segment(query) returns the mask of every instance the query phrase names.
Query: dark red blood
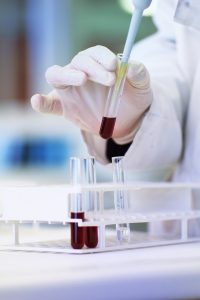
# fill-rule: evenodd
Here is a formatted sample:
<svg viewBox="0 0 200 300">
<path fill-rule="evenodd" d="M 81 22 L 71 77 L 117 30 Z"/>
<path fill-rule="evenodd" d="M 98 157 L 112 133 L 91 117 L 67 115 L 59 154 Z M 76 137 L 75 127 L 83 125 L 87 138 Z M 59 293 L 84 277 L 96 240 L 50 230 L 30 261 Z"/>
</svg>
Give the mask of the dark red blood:
<svg viewBox="0 0 200 300">
<path fill-rule="evenodd" d="M 72 248 L 76 249 L 80 249 L 83 248 L 85 241 L 85 229 L 84 227 L 80 227 L 79 228 L 78 223 L 72 223 L 70 224 L 71 230 L 71 244 Z M 84 212 L 71 212 L 71 218 L 74 219 L 80 219 L 84 220 Z"/>
<path fill-rule="evenodd" d="M 91 227 L 87 227 L 86 230 L 85 241 L 85 245 L 89 248 L 95 248 L 97 246 L 98 242 L 98 227 L 93 226 Z"/>
<path fill-rule="evenodd" d="M 102 138 L 107 139 L 111 138 L 113 133 L 116 120 L 116 118 L 112 118 L 104 117 L 103 116 L 102 121 L 99 133 Z"/>
</svg>

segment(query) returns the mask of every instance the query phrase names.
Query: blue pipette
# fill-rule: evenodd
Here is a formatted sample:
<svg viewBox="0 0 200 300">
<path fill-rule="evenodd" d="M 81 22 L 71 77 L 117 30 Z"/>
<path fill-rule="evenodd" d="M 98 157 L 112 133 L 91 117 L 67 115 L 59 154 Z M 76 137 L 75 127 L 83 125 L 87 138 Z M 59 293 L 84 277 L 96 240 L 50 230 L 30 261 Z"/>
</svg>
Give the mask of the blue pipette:
<svg viewBox="0 0 200 300">
<path fill-rule="evenodd" d="M 143 12 L 151 3 L 152 0 L 133 0 L 133 2 L 135 9 L 132 16 L 131 20 L 127 37 L 124 48 L 123 53 L 122 61 L 127 64 L 131 53 L 132 48 L 137 34 L 141 20 Z"/>
<path fill-rule="evenodd" d="M 120 59 L 120 63 L 118 68 L 116 81 L 114 86 L 110 89 L 103 116 L 100 129 L 100 136 L 105 139 L 111 138 L 112 136 L 118 111 L 120 100 L 124 85 L 128 64 L 129 59 L 134 42 L 138 31 L 142 16 L 144 10 L 150 5 L 152 0 L 133 0 L 133 2 L 135 9 L 133 13 L 130 25 L 123 52 L 122 56 Z"/>
</svg>

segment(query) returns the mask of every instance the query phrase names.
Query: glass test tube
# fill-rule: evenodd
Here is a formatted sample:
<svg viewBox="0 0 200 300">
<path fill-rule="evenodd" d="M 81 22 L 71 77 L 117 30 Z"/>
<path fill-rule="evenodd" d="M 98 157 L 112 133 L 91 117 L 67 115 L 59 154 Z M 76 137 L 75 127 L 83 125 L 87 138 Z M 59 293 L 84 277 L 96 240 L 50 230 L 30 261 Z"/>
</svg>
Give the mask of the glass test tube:
<svg viewBox="0 0 200 300">
<path fill-rule="evenodd" d="M 114 128 L 119 107 L 120 102 L 125 82 L 128 65 L 128 63 L 124 62 L 123 63 L 123 58 L 122 54 L 117 54 L 118 63 L 116 79 L 116 80 L 115 84 L 111 87 L 109 91 L 108 96 L 106 103 L 99 133 L 102 138 L 107 139 L 111 138 L 113 133 Z"/>
<path fill-rule="evenodd" d="M 95 161 L 94 157 L 90 157 L 86 158 L 82 158 L 82 167 L 84 175 L 83 177 L 85 181 L 84 183 L 87 184 L 95 184 L 96 182 L 96 176 Z M 94 248 L 97 246 L 98 242 L 98 227 L 94 226 L 89 226 L 85 228 L 85 245 L 89 248 Z M 93 217 L 96 207 L 96 191 L 85 191 L 83 195 L 84 196 L 84 200 L 86 207 L 86 211 L 93 214 Z"/>
<path fill-rule="evenodd" d="M 70 218 L 75 219 L 80 219 L 84 220 L 85 216 L 85 214 L 83 208 L 83 204 L 82 197 L 81 193 L 73 193 L 75 194 L 71 194 L 70 203 L 70 210 L 71 210 L 70 214 Z M 79 249 L 83 248 L 84 244 L 85 237 L 84 236 L 84 227 L 80 227 L 79 228 L 78 223 L 72 223 L 70 224 L 71 232 L 71 244 L 72 248 L 77 249 Z M 75 186 L 76 185 L 80 185 L 81 183 L 82 174 L 81 169 L 81 162 L 80 158 L 76 157 L 71 157 L 70 160 L 70 183 Z"/>
<path fill-rule="evenodd" d="M 71 184 L 76 185 L 88 184 L 92 184 L 96 183 L 95 161 L 94 157 L 81 158 L 75 157 L 70 158 L 70 176 Z M 79 249 L 83 248 L 84 244 L 90 248 L 95 248 L 98 243 L 98 229 L 96 226 L 86 227 L 79 227 L 77 223 L 71 223 L 71 246 L 75 249 Z M 70 213 L 71 218 L 77 218 L 85 220 L 85 210 L 89 211 L 93 211 L 95 209 L 96 193 L 95 191 L 84 191 L 86 192 L 72 194 L 71 197 L 71 215 Z"/>
<path fill-rule="evenodd" d="M 128 212 L 129 206 L 128 196 L 126 191 L 122 190 L 118 190 L 114 192 L 114 196 L 115 210 L 117 215 L 122 216 L 123 216 Z M 113 172 L 113 182 L 117 184 L 118 183 L 124 184 L 125 182 L 125 177 L 123 163 L 123 156 L 118 156 L 120 157 L 114 157 L 112 158 Z M 123 242 L 129 242 L 130 240 L 130 224 L 128 223 L 125 223 L 121 224 L 117 224 L 116 227 L 117 239 L 120 243 Z"/>
</svg>

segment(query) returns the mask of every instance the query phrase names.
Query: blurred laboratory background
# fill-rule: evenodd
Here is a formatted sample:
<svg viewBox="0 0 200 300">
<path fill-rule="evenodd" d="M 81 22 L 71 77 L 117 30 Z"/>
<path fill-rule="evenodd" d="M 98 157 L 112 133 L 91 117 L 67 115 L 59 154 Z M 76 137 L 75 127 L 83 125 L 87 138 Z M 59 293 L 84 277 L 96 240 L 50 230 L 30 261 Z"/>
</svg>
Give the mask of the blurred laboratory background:
<svg viewBox="0 0 200 300">
<path fill-rule="evenodd" d="M 42 0 L 38 1 L 32 0 L 0 0 L 0 7 L 0 135 L 0 181 L 23 180 L 40 183 L 62 183 L 67 182 L 67 175 L 68 161 L 70 156 L 82 155 L 87 153 L 81 138 L 79 130 L 70 123 L 62 118 L 54 116 L 37 114 L 31 109 L 30 102 L 31 95 L 38 92 L 47 93 L 50 89 L 45 80 L 44 74 L 46 69 L 53 64 L 63 65 L 68 64 L 76 53 L 86 48 L 100 44 L 110 48 L 115 53 L 122 52 L 131 16 L 132 6 L 130 0 Z M 152 7 L 143 18 L 137 41 L 157 31 L 151 19 Z M 100 165 L 98 171 L 99 180 L 106 180 L 101 176 L 102 172 Z"/>
</svg>

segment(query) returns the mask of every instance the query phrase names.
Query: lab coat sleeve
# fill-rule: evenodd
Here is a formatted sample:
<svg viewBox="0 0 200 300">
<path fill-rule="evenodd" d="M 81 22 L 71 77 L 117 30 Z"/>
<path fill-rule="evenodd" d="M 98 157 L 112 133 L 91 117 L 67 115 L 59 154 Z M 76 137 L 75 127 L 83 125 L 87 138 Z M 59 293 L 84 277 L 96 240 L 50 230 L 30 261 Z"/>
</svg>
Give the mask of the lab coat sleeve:
<svg viewBox="0 0 200 300">
<path fill-rule="evenodd" d="M 175 36 L 171 38 L 160 31 L 151 37 L 146 39 L 140 43 L 133 49 L 132 58 L 140 61 L 144 63 L 149 71 L 150 75 L 153 94 L 153 102 L 149 110 L 146 114 L 140 127 L 136 134 L 132 143 L 124 158 L 124 166 L 136 172 L 142 172 L 150 174 L 148 179 L 165 179 L 171 172 L 181 156 L 182 148 L 182 129 L 186 107 L 189 96 L 189 85 L 186 79 L 182 73 L 177 61 L 176 43 Z M 90 154 L 95 156 L 98 161 L 105 164 L 108 162 L 105 156 L 106 141 L 98 136 L 93 136 L 83 131 L 83 136 L 88 148 Z"/>
</svg>

